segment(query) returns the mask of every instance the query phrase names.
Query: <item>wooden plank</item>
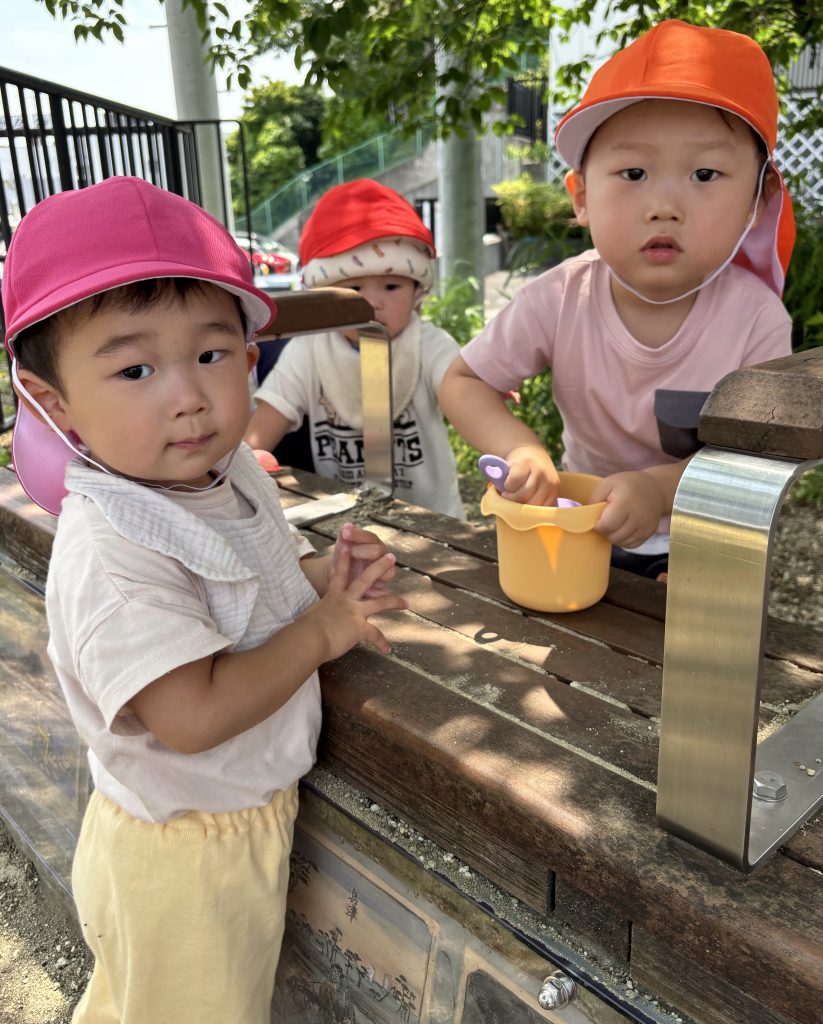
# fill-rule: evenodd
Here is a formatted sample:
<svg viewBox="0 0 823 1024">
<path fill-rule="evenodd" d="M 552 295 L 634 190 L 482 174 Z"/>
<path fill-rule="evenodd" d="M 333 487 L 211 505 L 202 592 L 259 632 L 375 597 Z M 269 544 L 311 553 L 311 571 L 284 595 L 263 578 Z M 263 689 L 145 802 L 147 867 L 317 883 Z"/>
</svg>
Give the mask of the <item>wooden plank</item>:
<svg viewBox="0 0 823 1024">
<path fill-rule="evenodd" d="M 366 522 L 398 557 L 398 564 L 430 576 L 440 582 L 513 608 L 540 623 L 550 623 L 604 644 L 616 652 L 642 659 L 652 664 L 662 665 L 664 632 L 664 624 L 634 612 L 601 602 L 585 610 L 569 613 L 539 613 L 520 608 L 508 599 L 499 587 L 496 566 L 433 540 L 386 526 L 369 518 Z M 767 658 L 764 664 L 762 698 L 770 707 L 788 710 L 800 704 L 823 689 L 823 673 L 812 672 L 788 663 Z M 334 517 L 314 525 L 313 531 L 334 538 L 346 517 Z M 358 517 L 349 513 L 349 517 L 362 522 Z"/>
<path fill-rule="evenodd" d="M 10 561 L 25 567 L 38 581 L 45 581 L 57 519 L 34 504 L 24 492 L 12 470 L 0 467 L 0 547 Z"/>
<path fill-rule="evenodd" d="M 806 822 L 784 847 L 783 852 L 805 866 L 810 867 L 823 874 L 823 810 Z"/>
<path fill-rule="evenodd" d="M 823 349 L 813 349 L 734 371 L 722 379 L 715 387 L 704 405 L 699 418 L 698 435 L 703 443 L 748 452 L 802 461 L 823 459 Z"/>
<path fill-rule="evenodd" d="M 494 527 L 469 524 L 396 500 L 369 512 L 372 521 L 437 541 L 454 549 L 487 561 L 497 561 L 496 537 Z M 768 656 L 793 663 L 813 671 L 823 672 L 823 631 L 810 626 L 792 623 L 769 616 L 765 651 Z M 635 612 L 661 623 L 665 620 L 667 586 L 619 569 L 610 570 L 609 586 L 602 602 Z"/>
<path fill-rule="evenodd" d="M 605 698 L 622 703 L 638 714 L 648 717 L 660 717 L 661 668 L 621 654 L 569 631 L 536 620 L 511 609 L 407 570 L 401 570 L 397 582 L 397 590 L 408 598 L 415 614 L 455 631 L 487 649 L 544 669 L 562 680 L 602 694 Z"/>
<path fill-rule="evenodd" d="M 787 1024 L 787 1017 L 765 1008 L 757 993 L 744 992 L 708 970 L 699 967 L 693 962 L 674 952 L 669 945 L 661 943 L 643 929 L 636 926 L 632 931 L 630 974 L 636 982 L 656 993 L 702 1024 Z"/>
<path fill-rule="evenodd" d="M 461 694 L 479 706 L 486 707 L 545 735 L 583 755 L 651 786 L 656 783 L 658 727 L 647 719 L 567 684 L 541 670 L 477 645 L 450 629 L 433 629 L 430 622 L 409 614 L 387 618 L 386 634 L 391 636 L 392 658 L 384 667 L 386 681 L 391 682 L 398 664 Z M 362 649 L 352 653 L 347 662 L 346 672 L 368 671 L 371 663 Z"/>
<path fill-rule="evenodd" d="M 374 521 L 446 544 L 452 548 L 489 561 L 497 561 L 496 533 L 494 525 L 480 526 L 454 519 L 399 501 L 392 501 L 383 511 L 377 510 L 370 514 Z M 663 621 L 665 614 L 666 585 L 618 569 L 611 569 L 608 589 L 602 601 Z"/>
<path fill-rule="evenodd" d="M 303 291 L 282 292 L 276 298 L 277 314 L 270 328 L 257 339 L 264 343 L 268 339 L 320 332 L 347 326 L 360 326 L 374 320 L 374 311 L 365 298 L 351 289 L 336 287 L 327 287 Z"/>
<path fill-rule="evenodd" d="M 460 696 L 406 669 L 386 682 L 384 660 L 375 653 L 373 671 L 346 671 L 347 658 L 323 670 L 326 711 L 324 753 L 334 766 L 386 806 L 485 873 L 490 864 L 508 889 L 518 884 L 505 867 L 513 855 L 524 864 L 541 865 L 640 926 L 676 952 L 745 991 L 760 993 L 765 1005 L 798 1024 L 820 1024 L 819 1008 L 823 1003 L 823 919 L 819 875 L 780 854 L 755 874 L 746 876 L 705 853 L 658 830 L 654 820 L 654 796 L 649 791 Z M 763 985 L 763 977 L 780 978 L 780 985 Z"/>
</svg>

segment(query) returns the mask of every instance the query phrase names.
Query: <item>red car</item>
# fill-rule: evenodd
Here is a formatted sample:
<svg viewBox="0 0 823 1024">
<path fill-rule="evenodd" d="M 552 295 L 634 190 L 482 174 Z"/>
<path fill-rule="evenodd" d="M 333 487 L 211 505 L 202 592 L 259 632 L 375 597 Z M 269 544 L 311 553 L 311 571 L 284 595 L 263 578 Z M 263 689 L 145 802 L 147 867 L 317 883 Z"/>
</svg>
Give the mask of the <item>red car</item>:
<svg viewBox="0 0 823 1024">
<path fill-rule="evenodd" d="M 274 240 L 266 240 L 253 234 L 250 240 L 248 235 L 236 234 L 234 238 L 239 247 L 243 249 L 251 264 L 256 286 L 267 291 L 275 291 L 299 289 L 301 285 L 298 257 Z"/>
</svg>

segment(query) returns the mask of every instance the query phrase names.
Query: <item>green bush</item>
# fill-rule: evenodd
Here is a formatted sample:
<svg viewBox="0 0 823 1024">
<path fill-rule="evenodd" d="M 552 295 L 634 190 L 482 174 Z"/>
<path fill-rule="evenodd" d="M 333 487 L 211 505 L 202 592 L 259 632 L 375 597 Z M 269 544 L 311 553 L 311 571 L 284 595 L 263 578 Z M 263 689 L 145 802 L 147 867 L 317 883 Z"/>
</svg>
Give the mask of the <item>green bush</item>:
<svg viewBox="0 0 823 1024">
<path fill-rule="evenodd" d="M 498 197 L 498 204 L 509 247 L 506 257 L 506 267 L 512 273 L 528 273 L 552 266 L 587 247 L 588 233 L 577 224 L 571 199 L 564 187 L 551 183 L 537 182 L 524 173 L 520 178 L 491 186 Z"/>
<path fill-rule="evenodd" d="M 795 210 L 797 229 L 797 236 L 787 277 L 783 300 L 793 322 L 792 342 L 795 352 L 823 345 L 823 208 L 805 208 L 799 205 Z"/>
<path fill-rule="evenodd" d="M 492 189 L 497 196 L 502 222 L 510 238 L 515 240 L 532 236 L 557 237 L 577 228 L 571 199 L 565 189 L 556 184 L 536 182 L 526 173 L 516 179 L 493 185 Z"/>
<path fill-rule="evenodd" d="M 460 345 L 464 345 L 480 331 L 484 325 L 485 319 L 483 307 L 477 301 L 479 284 L 476 278 L 450 277 L 441 282 L 438 292 L 427 297 L 422 306 L 421 314 L 423 318 L 434 323 L 450 334 Z"/>
</svg>

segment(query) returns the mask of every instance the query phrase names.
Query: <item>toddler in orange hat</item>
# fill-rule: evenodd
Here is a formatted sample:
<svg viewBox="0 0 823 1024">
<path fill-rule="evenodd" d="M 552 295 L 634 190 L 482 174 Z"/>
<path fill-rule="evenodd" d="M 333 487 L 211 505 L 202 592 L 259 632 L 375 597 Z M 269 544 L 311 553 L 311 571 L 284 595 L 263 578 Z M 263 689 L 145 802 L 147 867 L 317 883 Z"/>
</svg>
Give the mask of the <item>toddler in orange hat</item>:
<svg viewBox="0 0 823 1024">
<path fill-rule="evenodd" d="M 412 206 L 395 191 L 375 181 L 364 179 L 334 187 L 321 198 L 303 228 L 300 245 L 304 284 L 308 289 L 332 285 L 358 290 L 373 307 L 375 319 L 385 327 L 391 340 L 395 496 L 457 518 L 463 517 L 455 462 L 436 395 L 445 371 L 458 352 L 458 344 L 445 331 L 421 319 L 416 308 L 432 283 L 433 238 Z M 357 337 L 333 331 L 300 338 L 288 344 L 254 396 L 256 408 L 245 438 L 253 448 L 270 450 L 308 419 L 313 468 L 319 475 L 340 480 L 354 487 L 364 483 L 363 420 Z"/>
<path fill-rule="evenodd" d="M 616 546 L 613 563 L 656 578 L 667 566 L 669 515 L 680 476 L 697 448 L 697 419 L 704 400 L 720 378 L 738 368 L 789 354 L 791 323 L 780 297 L 794 238 L 790 199 L 771 155 L 776 139 L 778 105 L 772 70 L 762 49 L 747 35 L 666 20 L 614 56 L 596 72 L 581 102 L 562 119 L 555 134 L 555 145 L 572 169 L 566 178 L 578 223 L 589 228 L 595 248 L 556 266 L 529 284 L 461 353 L 447 372 L 439 393 L 440 404 L 459 432 L 475 447 L 506 458 L 511 466 L 504 494 L 509 500 L 552 505 L 558 490 L 557 470 L 534 433 L 507 410 L 503 395 L 526 379 L 551 366 L 555 401 L 563 417 L 564 469 L 603 476 L 590 500 L 607 502 L 596 528 Z"/>
</svg>

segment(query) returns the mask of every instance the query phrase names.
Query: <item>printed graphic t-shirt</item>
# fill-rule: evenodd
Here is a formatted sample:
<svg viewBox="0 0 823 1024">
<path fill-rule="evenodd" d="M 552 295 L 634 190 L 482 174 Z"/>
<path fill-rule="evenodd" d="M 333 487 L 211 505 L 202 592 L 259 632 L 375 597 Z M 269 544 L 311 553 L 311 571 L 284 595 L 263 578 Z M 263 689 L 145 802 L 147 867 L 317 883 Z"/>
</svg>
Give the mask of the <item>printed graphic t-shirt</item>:
<svg viewBox="0 0 823 1024">
<path fill-rule="evenodd" d="M 437 391 L 447 368 L 460 350 L 452 337 L 426 320 L 421 324 L 421 373 L 411 403 L 397 414 L 394 423 L 394 497 L 453 517 L 464 518 L 464 512 L 458 489 L 456 465 L 441 412 L 437 404 Z M 317 370 L 314 347 L 317 336 L 297 337 L 288 344 L 271 372 L 254 395 L 255 401 L 263 401 L 284 415 L 295 430 L 308 415 L 315 472 L 354 488 L 365 483 L 362 430 L 353 428 L 343 421 L 324 394 Z M 360 379 L 359 354 L 340 333 L 334 332 L 333 337 L 338 342 L 335 354 L 342 375 L 349 379 Z"/>
</svg>

